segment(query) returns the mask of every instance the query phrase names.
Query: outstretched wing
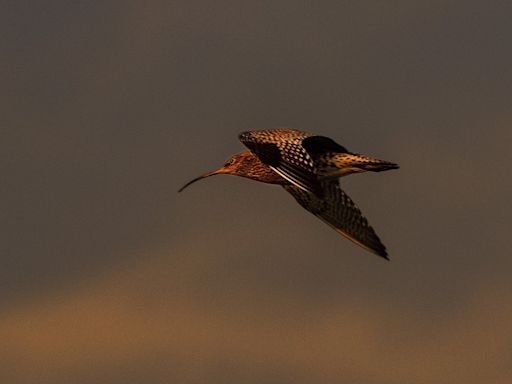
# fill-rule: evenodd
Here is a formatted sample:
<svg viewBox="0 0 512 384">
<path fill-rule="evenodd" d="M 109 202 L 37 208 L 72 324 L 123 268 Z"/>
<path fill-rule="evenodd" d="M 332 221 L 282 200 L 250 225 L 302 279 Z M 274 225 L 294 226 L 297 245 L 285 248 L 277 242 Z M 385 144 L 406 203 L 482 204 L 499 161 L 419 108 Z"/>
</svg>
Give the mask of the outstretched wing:
<svg viewBox="0 0 512 384">
<path fill-rule="evenodd" d="M 364 248 L 380 256 L 389 260 L 386 249 L 375 232 L 359 209 L 346 193 L 340 188 L 337 180 L 331 180 L 322 182 L 324 193 L 323 199 L 317 196 L 292 185 L 283 186 L 297 201 L 304 208 L 314 214 L 341 234 L 350 240 Z"/>
<path fill-rule="evenodd" d="M 302 145 L 303 139 L 313 136 L 312 134 L 294 129 L 283 128 L 279 129 L 261 130 L 244 132 L 239 135 L 240 141 L 245 145 L 264 163 L 271 167 L 274 171 L 304 192 L 309 192 L 321 198 L 323 191 L 317 175 L 317 171 L 313 160 L 309 153 Z"/>
</svg>

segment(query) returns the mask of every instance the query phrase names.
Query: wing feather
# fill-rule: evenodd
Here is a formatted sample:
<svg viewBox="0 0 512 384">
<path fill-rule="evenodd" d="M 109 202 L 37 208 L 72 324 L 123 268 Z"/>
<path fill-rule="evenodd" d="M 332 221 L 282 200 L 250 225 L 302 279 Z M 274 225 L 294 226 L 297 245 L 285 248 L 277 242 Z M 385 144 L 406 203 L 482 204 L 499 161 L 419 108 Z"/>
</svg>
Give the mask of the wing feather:
<svg viewBox="0 0 512 384">
<path fill-rule="evenodd" d="M 310 192 L 321 198 L 323 192 L 313 160 L 302 144 L 304 138 L 312 136 L 312 134 L 294 129 L 283 128 L 281 129 L 261 130 L 244 132 L 239 135 L 240 141 L 245 145 L 264 163 L 268 165 L 276 172 L 291 183 L 306 192 Z"/>
<path fill-rule="evenodd" d="M 331 180 L 322 182 L 324 189 L 324 197 L 320 198 L 313 194 L 302 190 L 293 185 L 283 186 L 297 201 L 299 204 L 336 230 L 339 233 L 358 245 L 380 256 L 389 260 L 386 249 L 375 232 L 354 202 L 350 198 L 339 186 L 337 180 Z"/>
</svg>

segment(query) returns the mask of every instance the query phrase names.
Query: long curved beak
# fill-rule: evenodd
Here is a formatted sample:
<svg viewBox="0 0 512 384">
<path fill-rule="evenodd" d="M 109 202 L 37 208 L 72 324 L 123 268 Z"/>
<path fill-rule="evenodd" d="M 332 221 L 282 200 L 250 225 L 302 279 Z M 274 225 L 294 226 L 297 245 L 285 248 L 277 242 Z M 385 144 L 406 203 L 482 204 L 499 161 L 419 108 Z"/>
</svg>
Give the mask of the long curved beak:
<svg viewBox="0 0 512 384">
<path fill-rule="evenodd" d="M 199 180 L 215 175 L 225 173 L 224 170 L 224 168 L 219 168 L 219 169 L 212 171 L 206 173 L 200 176 L 195 178 L 187 183 L 181 188 L 177 191 L 180 192 L 181 192 L 190 185 Z"/>
</svg>

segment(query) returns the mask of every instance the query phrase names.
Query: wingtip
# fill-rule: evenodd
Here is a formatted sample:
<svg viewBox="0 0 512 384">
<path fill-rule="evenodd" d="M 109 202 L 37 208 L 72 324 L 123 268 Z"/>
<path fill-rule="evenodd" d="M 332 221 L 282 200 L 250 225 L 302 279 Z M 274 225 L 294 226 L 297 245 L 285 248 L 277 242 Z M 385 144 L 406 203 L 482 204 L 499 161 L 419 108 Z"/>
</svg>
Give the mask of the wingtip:
<svg viewBox="0 0 512 384">
<path fill-rule="evenodd" d="M 238 134 L 238 139 L 243 142 L 244 139 L 248 137 L 251 133 L 251 131 L 243 131 Z"/>
<path fill-rule="evenodd" d="M 390 259 L 386 249 L 384 248 L 374 249 L 376 248 L 367 248 L 371 251 L 378 256 L 383 257 L 381 258 L 388 260 L 386 261 L 390 261 Z"/>
</svg>

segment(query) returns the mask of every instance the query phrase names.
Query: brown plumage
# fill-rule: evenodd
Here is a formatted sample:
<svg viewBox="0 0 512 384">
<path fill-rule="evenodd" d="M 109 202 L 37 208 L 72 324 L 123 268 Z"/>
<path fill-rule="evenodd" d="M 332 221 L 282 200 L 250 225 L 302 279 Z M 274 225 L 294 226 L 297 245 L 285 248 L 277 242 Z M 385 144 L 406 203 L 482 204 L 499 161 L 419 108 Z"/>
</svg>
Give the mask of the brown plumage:
<svg viewBox="0 0 512 384">
<path fill-rule="evenodd" d="M 204 174 L 192 180 L 183 186 L 178 192 L 182 191 L 191 184 L 199 180 L 213 175 L 224 174 L 239 176 L 262 182 L 262 183 L 285 185 L 290 183 L 281 177 L 268 166 L 263 163 L 253 154 L 248 150 L 234 155 L 229 158 L 222 167 Z"/>
<path fill-rule="evenodd" d="M 399 168 L 396 164 L 350 152 L 329 138 L 293 129 L 285 128 L 245 132 L 239 135 L 241 141 L 250 149 L 234 155 L 219 169 L 203 174 L 183 186 L 179 192 L 194 182 L 203 178 L 219 174 L 227 174 L 239 176 L 266 183 L 282 185 L 304 208 L 317 216 L 341 234 L 362 247 L 378 255 L 388 259 L 385 247 L 352 200 L 339 187 L 338 178 L 349 174 L 370 171 L 376 172 Z"/>
</svg>

